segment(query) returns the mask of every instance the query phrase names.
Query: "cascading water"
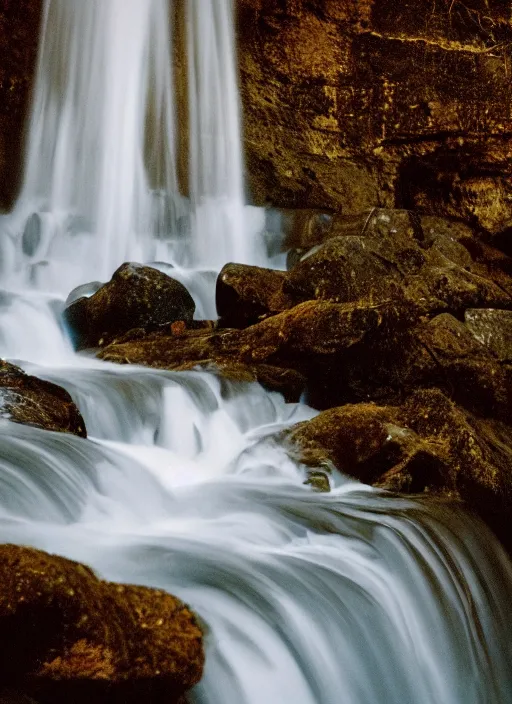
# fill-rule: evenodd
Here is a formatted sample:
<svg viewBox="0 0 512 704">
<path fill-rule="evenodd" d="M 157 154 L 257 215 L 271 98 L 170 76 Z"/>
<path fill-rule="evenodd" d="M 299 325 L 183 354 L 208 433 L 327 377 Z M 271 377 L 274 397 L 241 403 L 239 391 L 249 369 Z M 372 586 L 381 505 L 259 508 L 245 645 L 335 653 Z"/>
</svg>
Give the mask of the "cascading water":
<svg viewBox="0 0 512 704">
<path fill-rule="evenodd" d="M 154 188 L 161 188 L 161 202 L 179 203 L 175 183 L 170 55 L 166 2 L 158 0 L 48 0 L 26 178 L 17 213 L 37 211 L 54 227 L 51 243 L 37 243 L 37 223 L 33 224 L 34 255 L 16 251 L 15 212 L 1 244 L 5 252 L 2 282 L 19 288 L 0 295 L 0 355 L 22 364 L 27 371 L 66 387 L 82 411 L 90 434 L 88 440 L 0 421 L 0 541 L 28 544 L 88 563 L 107 579 L 158 586 L 186 599 L 207 624 L 207 665 L 203 681 L 189 696 L 191 701 L 213 704 L 335 704 L 508 704 L 512 690 L 510 638 L 512 566 L 493 538 L 478 522 L 451 507 L 391 497 L 334 473 L 331 494 L 319 494 L 304 485 L 305 469 L 291 461 L 274 439 L 276 432 L 315 414 L 308 406 L 289 404 L 255 384 L 225 382 L 203 372 L 174 373 L 112 365 L 74 354 L 59 321 L 63 300 L 40 289 L 58 290 L 66 285 L 65 267 L 74 262 L 81 281 L 99 276 L 89 262 L 103 263 L 106 275 L 125 258 L 155 256 L 151 248 L 168 206 L 154 208 Z M 226 258 L 256 257 L 257 245 L 232 241 L 241 211 L 224 209 L 230 197 L 241 205 L 242 183 L 238 137 L 231 143 L 223 129 L 237 130 L 236 93 L 224 93 L 218 77 L 224 72 L 235 86 L 232 30 L 227 1 L 189 0 L 189 39 L 194 49 L 188 77 L 194 88 L 191 104 L 192 197 L 196 231 L 229 235 L 214 252 L 201 240 L 203 264 L 217 267 Z M 13 272 L 27 263 L 33 267 L 38 256 L 46 260 L 23 290 Z M 208 287 L 194 285 L 198 302 L 207 310 Z M 150 144 L 163 159 L 147 156 Z M 190 285 L 194 275 L 180 271 Z"/>
<path fill-rule="evenodd" d="M 257 240 L 253 235 L 258 225 L 258 217 L 244 208 L 243 164 L 241 146 L 241 132 L 235 58 L 232 0 L 188 0 L 186 18 L 188 43 L 189 127 L 189 168 L 190 192 L 193 205 L 192 214 L 192 236 L 195 243 L 194 251 L 200 264 L 219 268 L 227 261 L 256 264 L 261 256 Z"/>
<path fill-rule="evenodd" d="M 177 22 L 172 0 L 46 0 L 39 63 L 29 137 L 25 182 L 15 211 L 8 226 L 17 245 L 18 267 L 25 271 L 27 266 L 39 286 L 51 288 L 58 282 L 62 294 L 89 277 L 106 279 L 123 261 L 172 260 L 174 264 L 218 269 L 230 259 L 251 263 L 260 260 L 263 252 L 255 235 L 263 220 L 257 209 L 244 207 L 241 137 L 231 0 L 190 0 L 186 5 L 188 52 L 189 200 L 180 193 L 177 172 L 176 100 L 173 85 L 171 29 Z"/>
<path fill-rule="evenodd" d="M 41 243 L 49 259 L 71 260 L 69 242 L 88 233 L 95 241 L 86 245 L 86 267 L 105 279 L 123 259 L 148 259 L 154 255 L 150 235 L 163 227 L 159 193 L 176 196 L 177 189 L 168 3 L 164 0 L 108 0 L 52 0 L 45 5 L 40 58 L 30 133 L 25 182 L 18 208 L 40 213 L 53 241 Z M 146 166 L 144 149 L 149 142 L 151 171 Z M 176 225 L 171 218 L 168 227 Z"/>
</svg>

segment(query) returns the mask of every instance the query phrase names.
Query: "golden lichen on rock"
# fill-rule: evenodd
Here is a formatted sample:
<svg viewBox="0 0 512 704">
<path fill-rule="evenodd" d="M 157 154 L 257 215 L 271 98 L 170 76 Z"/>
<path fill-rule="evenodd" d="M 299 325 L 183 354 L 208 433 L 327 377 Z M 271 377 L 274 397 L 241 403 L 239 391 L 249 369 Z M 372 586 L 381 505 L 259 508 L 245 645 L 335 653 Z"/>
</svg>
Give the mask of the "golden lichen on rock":
<svg viewBox="0 0 512 704">
<path fill-rule="evenodd" d="M 178 599 L 162 591 L 138 586 L 112 584 L 98 579 L 90 569 L 78 563 L 30 548 L 3 544 L 0 548 L 0 678 L 4 686 L 11 684 L 30 695 L 40 696 L 53 702 L 122 701 L 174 702 L 201 678 L 204 659 L 201 630 L 193 613 Z"/>
<path fill-rule="evenodd" d="M 415 0 L 398 3 L 387 0 L 308 2 L 301 0 L 278 3 L 262 0 L 238 0 L 241 79 L 245 124 L 245 144 L 254 201 L 292 207 L 342 207 L 348 214 L 371 206 L 416 207 L 466 219 L 495 234 L 512 224 L 512 187 L 508 177 L 512 155 L 511 70 L 512 62 L 512 27 L 510 3 L 500 0 L 491 3 L 465 2 Z"/>
</svg>

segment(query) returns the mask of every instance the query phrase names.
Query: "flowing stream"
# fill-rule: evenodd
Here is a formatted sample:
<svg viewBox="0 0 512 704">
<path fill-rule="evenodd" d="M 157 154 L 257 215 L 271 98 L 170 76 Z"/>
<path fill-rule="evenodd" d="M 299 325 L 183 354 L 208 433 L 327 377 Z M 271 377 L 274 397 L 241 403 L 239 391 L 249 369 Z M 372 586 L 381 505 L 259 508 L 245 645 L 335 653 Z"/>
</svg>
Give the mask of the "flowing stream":
<svg viewBox="0 0 512 704">
<path fill-rule="evenodd" d="M 46 0 L 24 188 L 15 211 L 0 223 L 0 355 L 69 390 L 85 418 L 89 440 L 15 424 L 0 414 L 0 541 L 31 545 L 90 564 L 105 579 L 162 587 L 186 600 L 200 616 L 206 629 L 207 664 L 203 681 L 188 695 L 191 702 L 220 704 L 506 704 L 512 701 L 511 564 L 492 535 L 477 520 L 450 506 L 391 496 L 334 473 L 330 494 L 319 494 L 303 484 L 306 469 L 293 462 L 274 438 L 277 432 L 316 413 L 305 404 L 286 404 L 280 394 L 265 392 L 259 385 L 229 382 L 200 371 L 176 373 L 112 365 L 74 353 L 59 316 L 71 287 L 98 278 L 106 280 L 123 260 L 159 261 L 159 267 L 184 281 L 197 301 L 198 317 L 214 315 L 214 273 L 227 259 L 264 262 L 260 212 L 245 207 L 231 2 L 227 0 L 189 0 L 186 5 L 191 175 L 190 199 L 183 198 L 178 188 L 171 36 L 175 5 L 164 0 Z"/>
</svg>

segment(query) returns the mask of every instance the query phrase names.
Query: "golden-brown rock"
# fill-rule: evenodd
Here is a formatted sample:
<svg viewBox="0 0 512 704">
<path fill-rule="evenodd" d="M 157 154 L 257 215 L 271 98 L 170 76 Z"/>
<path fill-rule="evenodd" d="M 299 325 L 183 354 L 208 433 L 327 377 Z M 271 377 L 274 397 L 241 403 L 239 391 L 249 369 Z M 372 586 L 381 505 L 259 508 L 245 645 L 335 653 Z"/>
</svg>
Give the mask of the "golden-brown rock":
<svg viewBox="0 0 512 704">
<path fill-rule="evenodd" d="M 254 266 L 230 263 L 224 266 L 217 279 L 216 290 L 216 300 L 219 323 L 222 327 L 229 327 L 242 328 L 255 323 L 266 316 L 280 312 L 290 307 L 292 303 L 282 290 L 287 277 L 286 273 Z"/>
<path fill-rule="evenodd" d="M 508 524 L 512 503 L 512 477 L 510 470 L 512 459 L 512 428 L 502 422 L 479 417 L 456 405 L 436 388 L 417 390 L 400 405 L 382 406 L 371 403 L 351 404 L 325 411 L 310 421 L 299 424 L 287 432 L 289 452 L 311 466 L 324 466 L 329 461 L 343 472 L 370 484 L 401 493 L 426 493 L 462 499 L 482 516 L 508 546 L 512 547 Z"/>
<path fill-rule="evenodd" d="M 300 372 L 284 364 L 280 366 L 269 363 L 252 362 L 242 357 L 239 348 L 232 338 L 228 351 L 224 347 L 223 340 L 230 334 L 229 330 L 214 330 L 209 328 L 175 330 L 172 326 L 167 329 L 147 335 L 143 331 L 127 336 L 123 339 L 104 348 L 98 355 L 103 360 L 120 364 L 139 364 L 151 367 L 176 371 L 187 371 L 196 368 L 201 368 L 233 381 L 249 382 L 257 381 L 270 390 L 282 393 L 286 400 L 297 403 L 305 387 L 305 378 Z M 236 340 L 237 331 L 233 331 Z"/>
<path fill-rule="evenodd" d="M 250 180 L 255 201 L 283 207 L 342 208 L 345 213 L 355 213 L 375 206 L 417 208 L 469 220 L 490 233 L 498 233 L 512 224 L 512 186 L 509 178 L 512 130 L 510 69 L 512 53 L 512 27 L 508 0 L 469 1 L 391 0 L 288 0 L 278 3 L 271 0 L 238 0 L 241 80 L 245 122 L 245 142 Z"/>
<path fill-rule="evenodd" d="M 164 324 L 179 321 L 191 321 L 195 310 L 195 303 L 184 285 L 167 275 L 152 267 L 133 263 L 124 263 L 113 274 L 111 280 L 96 291 L 92 296 L 79 298 L 66 308 L 64 315 L 73 335 L 76 347 L 80 349 L 105 345 L 135 328 L 141 328 L 150 331 Z"/>
<path fill-rule="evenodd" d="M 65 704 L 80 704 L 92 701 L 103 704 L 146 701 L 150 704 L 174 702 L 201 678 L 204 659 L 201 631 L 192 612 L 176 598 L 164 592 L 143 587 L 114 584 L 99 580 L 89 568 L 66 559 L 25 547 L 4 544 L 0 549 L 0 677 L 4 685 L 13 683 L 25 693 L 39 700 Z"/>
</svg>

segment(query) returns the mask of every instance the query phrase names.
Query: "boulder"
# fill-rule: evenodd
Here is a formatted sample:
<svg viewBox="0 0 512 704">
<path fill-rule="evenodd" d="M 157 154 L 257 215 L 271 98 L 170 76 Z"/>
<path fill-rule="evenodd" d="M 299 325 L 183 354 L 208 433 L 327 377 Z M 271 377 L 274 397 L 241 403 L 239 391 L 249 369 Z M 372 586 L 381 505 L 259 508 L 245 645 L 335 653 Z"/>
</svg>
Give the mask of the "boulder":
<svg viewBox="0 0 512 704">
<path fill-rule="evenodd" d="M 290 307 L 291 303 L 283 292 L 283 285 L 287 277 L 285 272 L 240 264 L 227 264 L 222 269 L 217 279 L 216 290 L 216 302 L 220 327 L 243 328 L 258 322 L 262 318 L 282 311 Z"/>
<path fill-rule="evenodd" d="M 52 383 L 27 374 L 17 366 L 0 359 L 0 417 L 15 422 L 39 427 L 47 430 L 72 433 L 81 437 L 85 438 L 87 434 L 84 420 L 68 392 L 61 387 Z"/>
<path fill-rule="evenodd" d="M 226 332 L 221 338 L 221 354 L 229 356 L 233 355 L 247 363 L 261 363 L 287 365 L 300 370 L 311 370 L 311 366 L 328 361 L 331 358 L 376 335 L 378 331 L 394 325 L 407 324 L 409 311 L 398 301 L 377 306 L 367 303 L 335 303 L 328 301 L 314 301 L 310 300 L 243 330 Z"/>
<path fill-rule="evenodd" d="M 399 405 L 385 406 L 368 403 L 352 404 L 328 410 L 309 421 L 299 424 L 285 433 L 290 454 L 312 467 L 334 465 L 341 471 L 366 483 L 396 492 L 412 494 L 424 493 L 461 500 L 483 517 L 508 547 L 512 547 L 509 531 L 509 518 L 512 507 L 512 477 L 510 470 L 512 459 L 512 428 L 502 422 L 479 417 L 458 406 L 439 390 L 434 388 L 417 390 Z"/>
<path fill-rule="evenodd" d="M 369 400 L 392 401 L 422 386 L 435 386 L 445 390 L 448 394 L 470 410 L 507 421 L 512 411 L 512 380 L 506 365 L 501 364 L 470 332 L 464 324 L 449 314 L 441 314 L 428 321 L 420 321 L 414 326 L 394 334 L 375 337 L 368 345 L 361 344 L 356 346 L 341 360 L 339 369 L 344 371 L 337 380 L 334 372 L 327 377 L 326 385 L 339 401 L 351 402 Z"/>
<path fill-rule="evenodd" d="M 341 356 L 362 341 L 387 335 L 386 331 L 409 327 L 417 312 L 406 304 L 399 300 L 377 306 L 366 304 L 340 304 L 324 301 L 307 301 L 242 330 L 233 329 L 199 330 L 169 328 L 150 334 L 135 335 L 130 339 L 111 344 L 98 353 L 99 358 L 112 362 L 138 364 L 167 369 L 182 370 L 200 366 L 218 371 L 230 378 L 239 378 L 243 369 L 246 380 L 256 379 L 269 388 L 282 391 L 287 399 L 296 400 L 298 391 L 303 389 L 306 377 L 310 386 L 317 386 L 327 379 L 326 384 L 337 391 Z"/>
<path fill-rule="evenodd" d="M 339 210 L 328 216 L 324 214 L 320 215 L 318 211 L 304 210 L 298 210 L 290 211 L 288 218 L 293 224 L 289 229 L 284 241 L 284 248 L 291 250 L 287 261 L 288 269 L 292 269 L 295 264 L 310 250 L 336 237 L 371 237 L 380 241 L 386 240 L 392 242 L 397 239 L 406 242 L 414 242 L 414 238 L 421 240 L 421 232 L 417 214 L 407 210 L 378 208 L 374 207 L 363 212 L 348 215 Z M 321 228 L 317 223 L 323 217 Z"/>
<path fill-rule="evenodd" d="M 396 240 L 382 240 L 360 236 L 340 236 L 329 240 L 324 244 L 309 251 L 290 272 L 284 290 L 296 301 L 302 300 L 321 299 L 344 303 L 362 300 L 377 303 L 389 299 L 394 295 L 406 275 L 418 273 L 425 262 L 425 256 L 415 242 L 403 242 Z"/>
<path fill-rule="evenodd" d="M 398 210 L 374 209 L 359 222 L 360 234 L 338 234 L 337 221 L 343 222 L 346 217 L 334 216 L 329 237 L 299 257 L 291 269 L 282 289 L 295 302 L 317 298 L 339 302 L 366 300 L 376 303 L 396 297 L 398 289 L 401 296 L 413 301 L 423 313 L 431 315 L 444 310 L 459 314 L 469 307 L 487 307 L 512 308 L 512 260 L 476 239 L 473 232 L 464 224 L 440 218 L 419 218 L 416 214 Z"/>
<path fill-rule="evenodd" d="M 195 309 L 194 301 L 186 289 L 181 283 L 152 267 L 126 262 L 115 271 L 110 282 L 104 285 L 91 296 L 79 298 L 66 308 L 64 315 L 66 321 L 70 328 L 77 349 L 92 347 L 103 346 L 132 329 L 139 328 L 149 331 L 167 323 L 192 320 Z"/>
<path fill-rule="evenodd" d="M 241 330 L 181 330 L 175 333 L 170 329 L 121 343 L 113 343 L 101 351 L 98 356 L 109 361 L 121 361 L 173 368 L 191 360 L 197 362 L 212 360 L 248 364 L 276 364 L 285 366 L 287 362 L 299 365 L 320 356 L 329 356 L 346 350 L 384 326 L 407 316 L 398 303 L 387 306 L 340 304 L 323 301 L 308 301 L 268 318 L 257 324 Z"/>
<path fill-rule="evenodd" d="M 78 563 L 26 547 L 3 545 L 0 549 L 0 678 L 4 686 L 16 686 L 18 691 L 39 701 L 55 704 L 85 704 L 93 701 L 99 704 L 178 702 L 183 693 L 200 680 L 204 661 L 201 630 L 193 613 L 178 599 L 165 592 L 144 587 L 109 583 L 99 580 L 90 569 Z"/>
</svg>

